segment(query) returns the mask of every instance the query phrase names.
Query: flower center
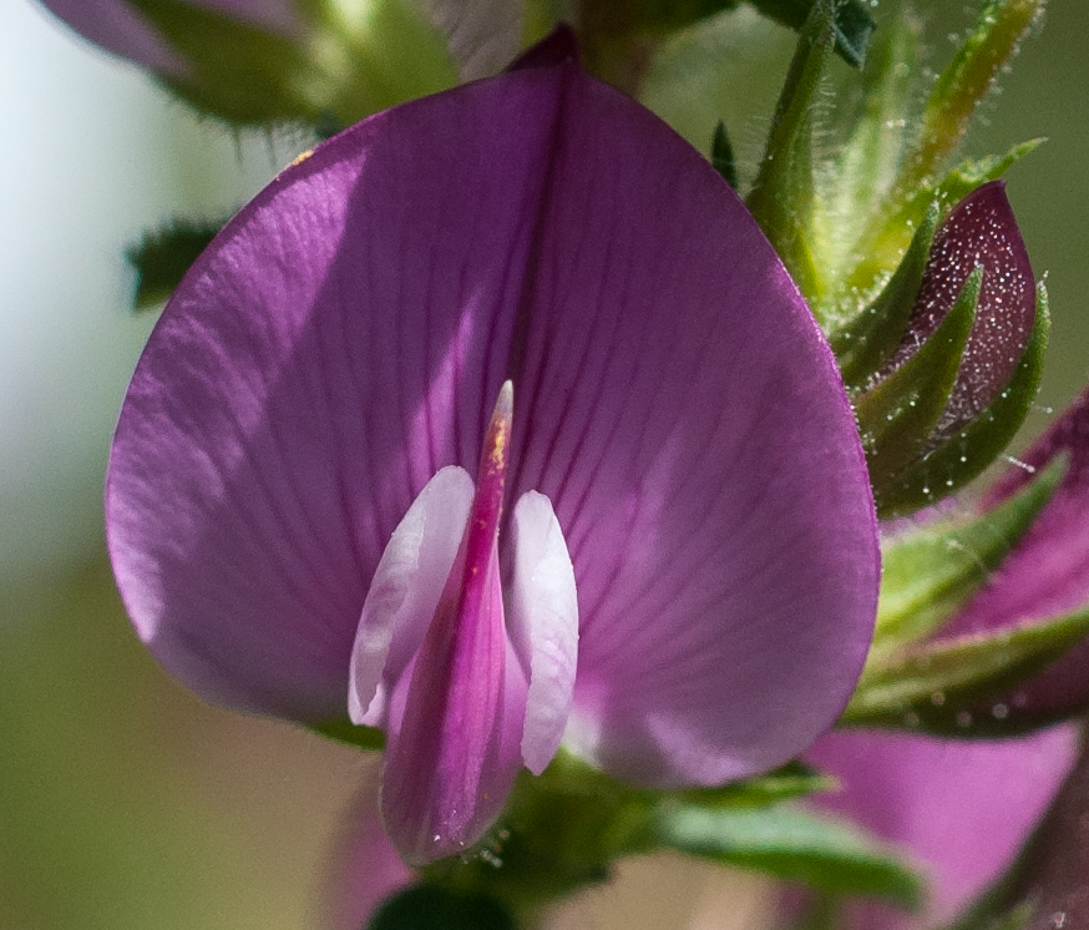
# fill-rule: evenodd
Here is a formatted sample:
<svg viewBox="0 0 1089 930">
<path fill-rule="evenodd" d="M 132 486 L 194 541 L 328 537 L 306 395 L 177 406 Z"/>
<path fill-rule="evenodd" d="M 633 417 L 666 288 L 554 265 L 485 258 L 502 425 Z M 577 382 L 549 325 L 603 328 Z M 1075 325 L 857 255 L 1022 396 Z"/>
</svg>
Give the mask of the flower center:
<svg viewBox="0 0 1089 930">
<path fill-rule="evenodd" d="M 509 381 L 503 387 L 484 436 L 476 486 L 462 468 L 443 468 L 425 487 L 395 531 L 377 569 L 363 609 L 352 659 L 348 707 L 354 722 L 385 727 L 388 739 L 380 803 L 386 827 L 405 860 L 418 865 L 459 851 L 477 840 L 498 815 L 522 764 L 539 774 L 555 754 L 570 710 L 577 650 L 578 617 L 573 568 L 549 499 L 531 490 L 519 498 L 510 524 L 510 578 L 500 578 L 499 531 L 512 428 L 513 390 Z"/>
</svg>

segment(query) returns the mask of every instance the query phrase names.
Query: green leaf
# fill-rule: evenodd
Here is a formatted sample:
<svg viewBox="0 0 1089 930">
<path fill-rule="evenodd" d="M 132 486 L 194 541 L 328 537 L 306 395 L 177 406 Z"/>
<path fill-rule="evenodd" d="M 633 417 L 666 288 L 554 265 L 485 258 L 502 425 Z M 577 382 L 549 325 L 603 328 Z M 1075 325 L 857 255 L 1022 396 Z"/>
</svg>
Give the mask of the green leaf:
<svg viewBox="0 0 1089 930">
<path fill-rule="evenodd" d="M 931 245 L 941 217 L 941 211 L 937 203 L 932 203 L 896 272 L 877 298 L 854 319 L 830 333 L 829 340 L 838 362 L 847 387 L 860 388 L 877 373 L 899 345 L 907 329 L 928 259 Z"/>
<path fill-rule="evenodd" d="M 828 5 L 822 2 L 815 4 L 802 32 L 777 107 L 764 156 L 753 189 L 746 199 L 747 205 L 811 305 L 816 307 L 822 288 L 809 237 L 814 208 L 814 180 L 812 142 L 814 105 L 821 77 L 833 47 L 834 31 Z"/>
<path fill-rule="evenodd" d="M 983 719 L 973 712 L 992 695 L 1008 692 L 1058 658 L 1089 633 L 1089 611 L 1048 621 L 1028 623 L 1010 628 L 935 642 L 865 671 L 857 689 L 840 722 L 844 724 L 903 726 L 941 734 L 964 736 L 969 726 L 973 735 L 1004 734 L 1007 730 L 1001 714 Z"/>
<path fill-rule="evenodd" d="M 671 795 L 686 804 L 703 807 L 754 807 L 763 806 L 816 793 L 827 792 L 838 788 L 838 781 L 833 777 L 819 772 L 798 761 L 794 761 L 767 774 L 745 781 L 712 788 L 695 788 L 676 792 Z"/>
<path fill-rule="evenodd" d="M 385 742 L 385 735 L 380 729 L 364 726 L 358 726 L 354 724 L 347 718 L 335 718 L 312 725 L 308 728 L 325 737 L 366 750 L 380 750 L 384 748 Z"/>
<path fill-rule="evenodd" d="M 914 511 L 952 493 L 979 475 L 1009 444 L 1022 423 L 1037 395 L 1049 333 L 1050 321 L 1046 289 L 1041 281 L 1037 286 L 1036 317 L 1028 345 L 1010 382 L 994 402 L 966 427 L 944 440 L 922 458 L 882 484 L 878 498 L 878 514 L 883 518 Z"/>
<path fill-rule="evenodd" d="M 862 0 L 842 0 L 833 6 L 833 23 L 836 52 L 851 66 L 858 68 L 864 64 L 876 25 Z M 772 19 L 797 31 L 803 29 L 814 7 L 826 0 L 749 0 L 760 12 Z"/>
<path fill-rule="evenodd" d="M 658 845 L 723 864 L 758 870 L 785 880 L 802 882 L 829 893 L 876 896 L 906 907 L 917 907 L 921 899 L 921 881 L 890 849 L 844 821 L 787 806 L 756 809 L 713 809 L 666 803 L 661 806 L 653 823 L 653 837 Z"/>
<path fill-rule="evenodd" d="M 894 651 L 931 635 L 971 597 L 1024 535 L 1042 508 L 1051 500 L 1066 470 L 1066 460 L 1057 460 L 1009 500 L 968 522 L 930 524 L 890 540 L 883 548 L 881 591 L 873 645 L 867 663 L 879 667 Z"/>
<path fill-rule="evenodd" d="M 879 508 L 884 506 L 883 492 L 904 470 L 923 455 L 930 437 L 947 405 L 956 380 L 964 350 L 972 329 L 984 270 L 978 266 L 968 278 L 955 302 L 938 328 L 912 356 L 889 375 L 855 400 L 855 409 L 865 449 L 870 476 Z"/>
<path fill-rule="evenodd" d="M 176 219 L 167 226 L 144 234 L 140 242 L 125 249 L 126 259 L 136 272 L 136 286 L 134 296 L 134 308 L 138 310 L 148 309 L 168 299 L 187 271 L 223 226 L 223 222 L 202 223 Z"/>
<path fill-rule="evenodd" d="M 713 135 L 711 153 L 711 162 L 713 166 L 723 179 L 734 189 L 738 189 L 738 176 L 733 148 L 726 130 L 724 123 L 720 121 L 717 125 Z"/>
</svg>

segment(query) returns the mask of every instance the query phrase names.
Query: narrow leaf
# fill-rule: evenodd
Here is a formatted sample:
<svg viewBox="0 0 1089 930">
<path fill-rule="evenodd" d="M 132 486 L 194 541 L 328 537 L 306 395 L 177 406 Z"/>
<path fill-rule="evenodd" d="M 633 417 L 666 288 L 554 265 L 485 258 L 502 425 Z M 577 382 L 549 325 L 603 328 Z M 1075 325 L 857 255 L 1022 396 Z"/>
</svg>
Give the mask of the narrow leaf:
<svg viewBox="0 0 1089 930">
<path fill-rule="evenodd" d="M 989 575 L 1020 540 L 1042 508 L 1051 500 L 1065 472 L 1065 461 L 1057 460 L 1016 495 L 968 523 L 925 525 L 916 532 L 895 538 L 883 549 L 883 576 L 874 643 L 867 662 L 878 667 L 893 651 L 932 634 L 985 583 Z"/>
<path fill-rule="evenodd" d="M 1033 623 L 984 634 L 977 634 L 934 643 L 865 673 L 840 723 L 916 727 L 936 733 L 965 736 L 969 727 L 971 735 L 1008 735 L 1003 712 L 981 720 L 974 712 L 988 696 L 1011 690 L 1055 660 L 1089 633 L 1089 611 L 1041 623 Z"/>
<path fill-rule="evenodd" d="M 963 138 L 976 107 L 992 85 L 999 71 L 1012 55 L 1042 8 L 1042 0 L 991 0 L 982 9 L 973 29 L 935 85 L 924 111 L 922 131 L 914 150 L 907 156 L 900 178 L 901 190 L 908 192 L 939 171 Z"/>
<path fill-rule="evenodd" d="M 859 254 L 864 257 L 842 284 L 847 293 L 853 288 L 865 290 L 892 264 L 907 245 L 910 223 L 916 223 L 940 188 L 947 162 L 964 138 L 976 107 L 1037 17 L 1043 5 L 1043 0 L 989 0 L 980 13 L 975 25 L 935 84 L 924 110 L 921 129 L 915 142 L 903 156 L 897 177 L 880 206 L 872 213 L 866 229 L 859 237 Z"/>
<path fill-rule="evenodd" d="M 712 788 L 697 788 L 677 792 L 674 796 L 685 803 L 699 807 L 750 807 L 763 806 L 812 794 L 835 790 L 838 784 L 837 780 L 796 760 L 763 776 L 745 781 Z"/>
<path fill-rule="evenodd" d="M 942 213 L 937 203 L 932 202 L 896 272 L 877 298 L 849 323 L 831 333 L 829 339 L 846 384 L 850 387 L 861 387 L 879 371 L 900 344 L 908 325 L 927 263 L 931 245 Z"/>
<path fill-rule="evenodd" d="M 900 215 L 905 222 L 909 221 L 934 199 L 944 204 L 956 203 L 984 184 L 999 179 L 1015 164 L 1042 145 L 1045 139 L 1039 138 L 1015 145 L 1002 155 L 993 155 L 978 159 L 966 159 L 959 164 L 942 179 L 934 193 L 925 188 L 920 190 L 915 199 L 904 206 Z"/>
<path fill-rule="evenodd" d="M 654 838 L 659 845 L 723 864 L 757 870 L 787 881 L 800 881 L 827 892 L 881 897 L 905 907 L 917 907 L 921 899 L 921 880 L 889 849 L 858 829 L 826 815 L 818 815 L 787 806 L 759 810 L 711 809 L 665 804 L 654 823 Z"/>
</svg>

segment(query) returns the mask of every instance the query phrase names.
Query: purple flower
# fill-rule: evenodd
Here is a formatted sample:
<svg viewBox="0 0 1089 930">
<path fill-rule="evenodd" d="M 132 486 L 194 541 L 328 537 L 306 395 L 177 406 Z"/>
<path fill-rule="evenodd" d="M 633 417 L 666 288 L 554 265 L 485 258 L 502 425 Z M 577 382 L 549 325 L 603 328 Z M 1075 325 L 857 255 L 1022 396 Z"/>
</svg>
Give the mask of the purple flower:
<svg viewBox="0 0 1089 930">
<path fill-rule="evenodd" d="M 923 914 L 909 915 L 875 903 L 851 903 L 843 927 L 847 930 L 898 930 L 902 928 L 944 926 L 977 895 L 998 878 L 1011 863 L 1053 798 L 1077 753 L 1076 729 L 1067 726 L 1016 739 L 965 742 L 910 734 L 857 730 L 838 731 L 821 738 L 805 758 L 840 779 L 842 791 L 822 798 L 821 806 L 848 816 L 887 841 L 901 846 L 929 879 L 930 898 Z"/>
<path fill-rule="evenodd" d="M 648 786 L 713 784 L 763 771 L 793 757 L 833 721 L 851 693 L 873 631 L 879 557 L 872 501 L 850 408 L 831 355 L 794 284 L 737 197 L 698 154 L 645 109 L 566 62 L 525 69 L 381 113 L 335 138 L 279 177 L 232 221 L 188 274 L 157 326 L 130 385 L 114 441 L 107 485 L 108 541 L 121 592 L 141 638 L 172 673 L 211 701 L 315 724 L 350 715 L 387 733 L 381 804 L 385 827 L 407 862 L 424 863 L 472 844 L 496 817 L 518 769 L 543 770 L 560 744 L 617 777 Z"/>
<path fill-rule="evenodd" d="M 1089 609 L 1089 389 L 1085 390 L 1050 427 L 987 494 L 983 505 L 989 508 L 1011 497 L 1060 454 L 1067 457 L 1066 471 L 1056 492 L 984 587 L 941 632 L 941 639 L 986 632 L 1055 618 Z M 1032 725 L 1084 712 L 1089 706 L 1089 641 L 1084 641 L 1011 694 L 997 697 L 990 703 L 1001 703 L 1010 724 Z"/>
<path fill-rule="evenodd" d="M 934 878 L 934 896 L 922 926 L 945 922 L 1008 867 L 1058 790 L 1076 755 L 1075 728 L 1062 726 L 1027 738 L 965 742 L 913 735 L 857 731 L 840 732 L 821 738 L 807 757 L 843 780 L 843 793 L 829 798 L 828 806 L 847 814 L 885 838 L 905 845 Z M 1067 469 L 1055 494 L 985 586 L 938 634 L 938 641 L 996 631 L 1089 609 L 1089 391 L 1081 395 L 984 497 L 984 507 L 992 507 L 1012 496 L 1060 454 L 1067 456 Z M 993 696 L 977 713 L 985 719 L 1000 707 L 1004 725 L 1015 728 L 1037 725 L 1084 712 L 1089 706 L 1089 642 L 1083 642 L 1010 694 Z M 870 904 L 857 906 L 855 928 L 915 926 L 917 921 Z M 1058 900 L 1061 884 L 1048 878 L 1048 895 Z"/>
</svg>

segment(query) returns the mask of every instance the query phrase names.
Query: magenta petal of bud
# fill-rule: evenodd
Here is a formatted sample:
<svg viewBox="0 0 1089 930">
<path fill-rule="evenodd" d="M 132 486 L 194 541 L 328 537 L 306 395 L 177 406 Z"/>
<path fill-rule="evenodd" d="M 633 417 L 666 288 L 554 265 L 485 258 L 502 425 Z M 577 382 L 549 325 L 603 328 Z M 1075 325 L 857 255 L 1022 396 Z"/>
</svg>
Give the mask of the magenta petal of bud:
<svg viewBox="0 0 1089 930">
<path fill-rule="evenodd" d="M 422 643 L 433 618 L 464 533 L 474 492 L 473 482 L 464 468 L 446 467 L 427 484 L 390 538 L 368 590 L 353 650 L 349 684 L 349 713 L 354 723 L 385 727 L 389 695 Z"/>
<path fill-rule="evenodd" d="M 536 492 L 528 492 L 520 498 L 514 510 L 512 524 L 514 556 L 508 623 L 515 648 L 528 674 L 529 686 L 521 751 L 525 766 L 536 775 L 543 771 L 557 751 L 570 713 L 576 674 L 578 646 L 578 607 L 573 568 L 563 535 L 548 498 Z"/>
<path fill-rule="evenodd" d="M 936 234 L 900 357 L 912 354 L 916 346 L 930 337 L 937 329 L 975 268 L 983 266 L 984 276 L 977 306 L 977 314 L 950 400 L 938 429 L 948 432 L 962 426 L 985 410 L 1008 384 L 1026 347 L 1034 324 L 1036 303 L 1035 281 L 1026 249 L 1004 189 L 1006 182 L 999 180 L 982 185 L 957 204 Z"/>
<path fill-rule="evenodd" d="M 1089 390 L 1085 391 L 1022 457 L 1023 465 L 1012 466 L 988 496 L 986 503 L 992 506 L 1013 495 L 1059 454 L 1068 454 L 1068 467 L 1058 490 L 983 589 L 942 632 L 943 637 L 1002 628 L 1089 609 Z M 1079 712 L 1089 708 L 1089 642 L 1082 642 L 1006 699 L 1010 714 L 1027 719 Z"/>
<path fill-rule="evenodd" d="M 910 916 L 879 905 L 857 905 L 845 930 L 907 930 L 914 927 L 944 926 L 1009 866 L 1064 779 L 1076 756 L 1077 736 L 1074 727 L 1062 727 L 1019 739 L 963 741 L 872 731 L 838 731 L 821 738 L 806 755 L 807 761 L 837 777 L 842 790 L 820 797 L 820 806 L 847 815 L 885 840 L 903 847 L 930 880 L 926 914 Z"/>
<path fill-rule="evenodd" d="M 484 564 L 468 564 L 460 551 L 450 577 L 459 580 L 447 586 L 415 664 L 395 692 L 391 713 L 401 719 L 392 722 L 382 777 L 381 806 L 385 827 L 406 862 L 417 866 L 466 849 L 494 822 L 505 801 L 521 763 L 519 748 L 527 687 L 506 635 L 497 555 L 493 551 Z M 472 575 L 477 591 L 456 600 L 458 587 Z"/>
<path fill-rule="evenodd" d="M 647 110 L 568 63 L 524 69 L 395 108 L 355 125 L 282 174 L 229 224 L 187 275 L 156 327 L 127 394 L 112 449 L 107 490 L 107 531 L 119 587 L 139 633 L 167 669 L 209 699 L 308 722 L 344 716 L 352 649 L 367 592 L 390 537 L 428 481 L 446 464 L 474 470 L 499 386 L 511 378 L 515 391 L 507 500 L 535 490 L 550 499 L 574 568 L 581 626 L 569 745 L 616 775 L 656 784 L 713 783 L 765 770 L 794 756 L 835 719 L 853 689 L 873 632 L 879 556 L 871 495 L 852 413 L 831 353 L 793 282 L 741 202 L 703 157 Z M 522 694 L 514 740 L 516 757 L 527 705 Z M 424 758 L 410 739 L 405 757 Z"/>
</svg>

